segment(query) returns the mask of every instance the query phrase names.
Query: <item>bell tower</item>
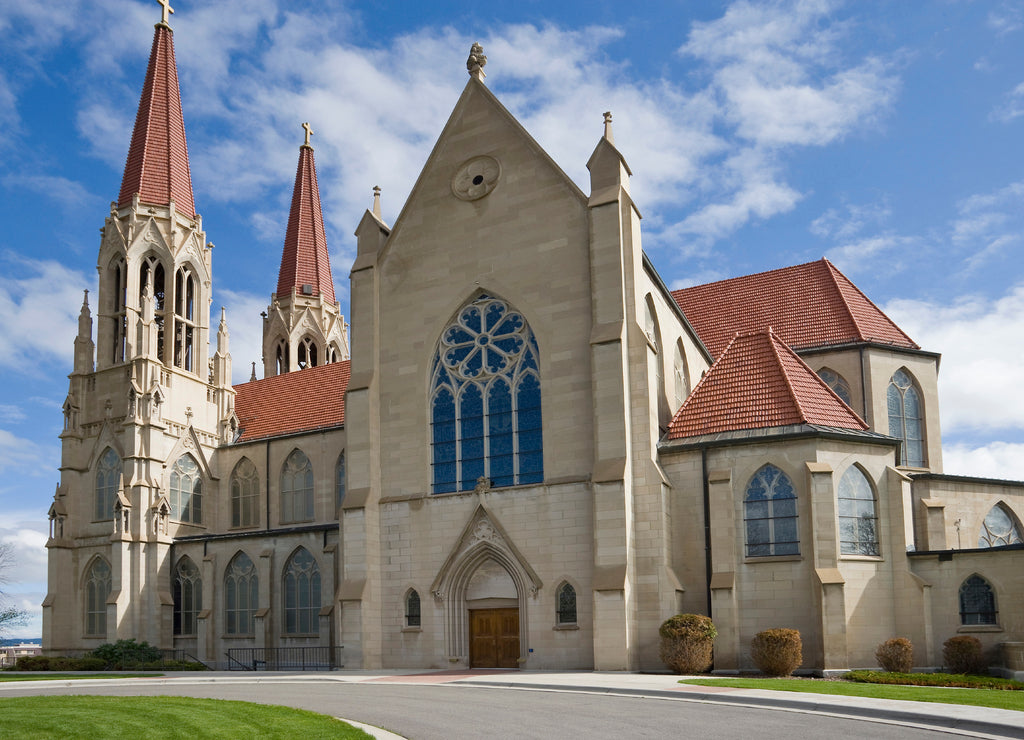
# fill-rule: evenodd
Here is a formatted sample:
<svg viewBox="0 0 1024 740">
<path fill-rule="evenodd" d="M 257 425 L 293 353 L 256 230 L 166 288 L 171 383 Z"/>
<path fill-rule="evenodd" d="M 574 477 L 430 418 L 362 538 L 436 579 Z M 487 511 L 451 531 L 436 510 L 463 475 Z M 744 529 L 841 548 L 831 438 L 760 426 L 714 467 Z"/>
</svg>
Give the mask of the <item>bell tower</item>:
<svg viewBox="0 0 1024 740">
<path fill-rule="evenodd" d="M 300 148 L 292 202 L 281 261 L 277 291 L 273 295 L 263 324 L 263 357 L 265 377 L 349 359 L 348 327 L 336 301 L 321 208 L 313 149 L 310 143 L 313 132 L 309 123 L 302 123 L 306 138 Z"/>
</svg>

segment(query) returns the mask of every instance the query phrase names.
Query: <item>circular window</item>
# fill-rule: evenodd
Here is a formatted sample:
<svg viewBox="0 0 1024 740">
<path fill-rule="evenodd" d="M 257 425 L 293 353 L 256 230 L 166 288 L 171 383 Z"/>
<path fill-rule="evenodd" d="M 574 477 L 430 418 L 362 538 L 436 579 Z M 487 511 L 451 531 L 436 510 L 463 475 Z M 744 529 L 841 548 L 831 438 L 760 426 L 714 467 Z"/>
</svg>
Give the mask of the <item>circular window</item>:
<svg viewBox="0 0 1024 740">
<path fill-rule="evenodd" d="M 485 155 L 472 158 L 461 165 L 456 172 L 452 180 L 452 191 L 455 196 L 463 200 L 470 201 L 479 199 L 489 194 L 496 187 L 500 174 L 500 165 L 494 158 Z"/>
</svg>

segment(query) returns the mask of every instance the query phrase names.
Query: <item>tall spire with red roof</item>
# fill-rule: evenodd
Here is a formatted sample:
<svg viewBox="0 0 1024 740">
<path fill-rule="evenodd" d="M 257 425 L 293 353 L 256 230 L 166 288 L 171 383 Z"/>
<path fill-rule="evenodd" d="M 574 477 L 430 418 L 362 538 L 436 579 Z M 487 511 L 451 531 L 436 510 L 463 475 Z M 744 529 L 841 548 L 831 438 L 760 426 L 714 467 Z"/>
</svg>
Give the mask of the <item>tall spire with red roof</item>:
<svg viewBox="0 0 1024 740">
<path fill-rule="evenodd" d="M 285 240 L 276 295 L 282 300 L 294 290 L 303 295 L 322 295 L 327 302 L 334 303 L 335 297 L 322 214 L 313 150 L 310 144 L 311 129 L 308 123 L 304 123 L 305 141 L 300 150 L 289 220 Z"/>
<path fill-rule="evenodd" d="M 172 200 L 178 211 L 195 219 L 195 209 L 173 43 L 173 32 L 168 23 L 168 14 L 174 11 L 165 2 L 160 2 L 164 9 L 162 21 L 155 26 L 155 33 L 148 66 L 118 200 L 118 207 L 129 205 L 136 193 L 142 203 L 168 206 Z"/>
</svg>

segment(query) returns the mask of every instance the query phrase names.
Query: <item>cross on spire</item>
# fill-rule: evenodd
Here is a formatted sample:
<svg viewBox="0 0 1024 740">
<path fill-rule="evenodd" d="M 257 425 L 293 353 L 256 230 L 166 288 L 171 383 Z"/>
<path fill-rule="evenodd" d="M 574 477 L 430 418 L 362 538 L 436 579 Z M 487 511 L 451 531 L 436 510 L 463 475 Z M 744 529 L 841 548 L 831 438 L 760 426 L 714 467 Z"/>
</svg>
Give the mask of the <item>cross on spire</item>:
<svg viewBox="0 0 1024 740">
<path fill-rule="evenodd" d="M 309 147 L 311 146 L 310 139 L 311 141 L 311 135 L 314 133 L 309 123 L 305 122 L 301 124 L 305 131 L 305 135 L 304 146 Z"/>
<path fill-rule="evenodd" d="M 174 9 L 170 5 L 170 0 L 155 0 L 162 8 L 162 16 L 161 23 L 165 25 L 169 25 L 169 15 L 175 13 Z"/>
</svg>

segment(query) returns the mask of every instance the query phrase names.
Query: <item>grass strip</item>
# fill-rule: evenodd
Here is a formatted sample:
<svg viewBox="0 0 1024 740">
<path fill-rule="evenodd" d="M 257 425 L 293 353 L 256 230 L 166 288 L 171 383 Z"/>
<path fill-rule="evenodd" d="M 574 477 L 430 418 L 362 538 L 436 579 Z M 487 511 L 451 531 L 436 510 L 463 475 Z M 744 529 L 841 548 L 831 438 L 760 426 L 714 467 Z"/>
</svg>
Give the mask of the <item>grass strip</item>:
<svg viewBox="0 0 1024 740">
<path fill-rule="evenodd" d="M 737 678 L 733 679 L 684 679 L 679 682 L 685 684 L 733 688 L 784 691 L 893 700 L 914 701 L 977 706 L 1013 710 L 1024 712 L 1024 693 L 984 689 L 949 688 L 859 683 L 844 681 L 833 681 L 806 679 Z"/>
<path fill-rule="evenodd" d="M 168 697 L 39 696 L 35 697 L 0 698 L 0 714 L 3 718 L 0 737 L 35 738 L 61 738 L 65 740 L 101 740 L 127 737 L 165 740 L 240 738 L 263 740 L 300 737 L 306 740 L 333 738 L 373 740 L 368 734 L 336 719 L 309 711 L 237 701 Z"/>
<path fill-rule="evenodd" d="M 933 686 L 1017 691 L 1024 690 L 1024 682 L 997 677 L 966 674 L 932 673 L 905 673 L 863 670 L 855 670 L 845 674 L 841 677 L 846 680 L 864 683 L 921 686 Z"/>
</svg>

